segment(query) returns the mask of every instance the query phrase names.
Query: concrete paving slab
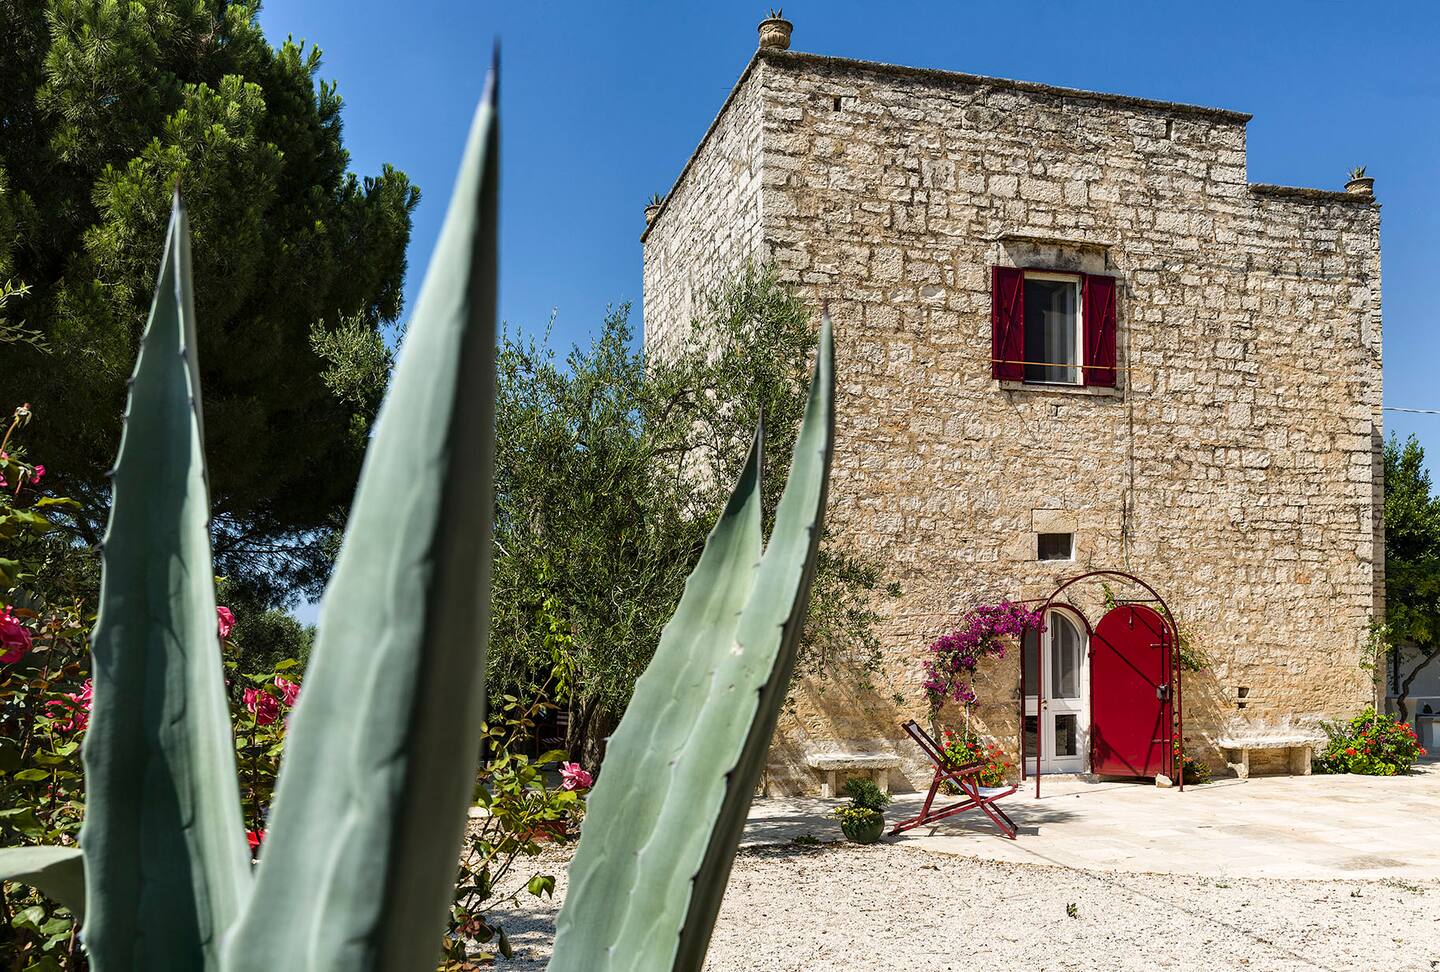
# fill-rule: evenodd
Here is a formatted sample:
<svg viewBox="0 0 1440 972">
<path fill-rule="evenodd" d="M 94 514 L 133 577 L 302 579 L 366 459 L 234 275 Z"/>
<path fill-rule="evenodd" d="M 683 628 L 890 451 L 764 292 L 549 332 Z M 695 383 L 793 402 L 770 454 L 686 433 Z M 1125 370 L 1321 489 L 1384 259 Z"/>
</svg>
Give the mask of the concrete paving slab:
<svg viewBox="0 0 1440 972">
<path fill-rule="evenodd" d="M 1046 864 L 1099 871 L 1150 872 L 1216 877 L 1260 877 L 1302 879 L 1440 879 L 1440 761 L 1430 761 L 1408 777 L 1280 776 L 1228 779 L 1180 790 L 1138 783 L 1070 779 L 1044 782 L 1037 800 L 1032 784 L 1004 800 L 1004 807 L 1020 828 L 1016 842 L 1000 838 L 986 816 L 973 811 L 884 840 L 897 846 L 1012 863 Z M 826 840 L 839 838 L 838 824 L 829 814 L 842 800 L 775 798 L 755 800 L 742 845 L 781 844 L 805 834 Z M 923 795 L 898 795 L 886 815 L 891 822 L 917 814 Z"/>
</svg>

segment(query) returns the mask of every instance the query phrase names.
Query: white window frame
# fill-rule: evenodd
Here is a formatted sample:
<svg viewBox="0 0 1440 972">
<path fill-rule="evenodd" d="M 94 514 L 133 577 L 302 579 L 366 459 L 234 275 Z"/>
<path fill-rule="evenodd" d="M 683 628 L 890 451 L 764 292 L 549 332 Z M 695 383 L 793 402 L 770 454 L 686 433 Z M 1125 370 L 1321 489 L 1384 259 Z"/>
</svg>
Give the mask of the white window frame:
<svg viewBox="0 0 1440 972">
<path fill-rule="evenodd" d="M 1076 289 L 1075 294 L 1075 339 L 1076 359 L 1073 367 L 1076 377 L 1075 381 L 1053 381 L 1023 377 L 1023 383 L 1029 385 L 1071 387 L 1078 387 L 1086 385 L 1086 378 L 1084 364 L 1085 355 L 1083 318 L 1084 314 L 1084 275 L 1080 273 L 1070 273 L 1054 271 L 1034 271 L 1022 268 L 1022 286 L 1030 279 L 1073 283 Z M 1021 324 L 1022 330 L 1026 323 L 1022 320 Z"/>
</svg>

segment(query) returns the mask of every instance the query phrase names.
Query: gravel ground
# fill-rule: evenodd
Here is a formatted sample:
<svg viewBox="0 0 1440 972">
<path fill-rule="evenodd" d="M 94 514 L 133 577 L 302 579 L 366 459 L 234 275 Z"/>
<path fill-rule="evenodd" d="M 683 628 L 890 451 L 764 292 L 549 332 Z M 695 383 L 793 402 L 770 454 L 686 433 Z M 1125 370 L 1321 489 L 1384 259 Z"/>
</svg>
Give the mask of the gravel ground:
<svg viewBox="0 0 1440 972">
<path fill-rule="evenodd" d="M 1118 874 L 977 860 L 884 843 L 867 847 L 839 844 L 743 849 L 737 860 L 711 947 L 707 971 L 794 972 L 831 969 L 930 972 L 945 970 L 1204 970 L 1252 969 L 1261 972 L 1440 969 L 1440 882 L 1362 881 L 1306 881 L 1194 878 L 1156 874 Z M 514 962 L 499 961 L 496 970 L 541 970 L 548 960 L 554 917 L 564 893 L 564 859 L 550 858 L 559 878 L 555 902 L 525 901 L 520 908 L 498 914 L 517 950 Z"/>
</svg>

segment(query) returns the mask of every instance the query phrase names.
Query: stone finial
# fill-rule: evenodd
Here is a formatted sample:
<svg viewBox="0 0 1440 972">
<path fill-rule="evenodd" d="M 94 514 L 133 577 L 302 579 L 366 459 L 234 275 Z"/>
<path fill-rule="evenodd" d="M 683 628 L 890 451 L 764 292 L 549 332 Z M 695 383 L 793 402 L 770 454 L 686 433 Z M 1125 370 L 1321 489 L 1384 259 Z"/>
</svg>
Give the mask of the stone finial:
<svg viewBox="0 0 1440 972">
<path fill-rule="evenodd" d="M 1349 180 L 1345 186 L 1345 190 L 1349 193 L 1373 197 L 1374 178 L 1366 176 L 1366 166 L 1359 166 L 1351 170 Z"/>
<path fill-rule="evenodd" d="M 768 17 L 761 21 L 758 27 L 759 33 L 759 47 L 763 49 L 789 50 L 793 24 L 782 17 L 783 9 L 772 9 Z"/>
</svg>

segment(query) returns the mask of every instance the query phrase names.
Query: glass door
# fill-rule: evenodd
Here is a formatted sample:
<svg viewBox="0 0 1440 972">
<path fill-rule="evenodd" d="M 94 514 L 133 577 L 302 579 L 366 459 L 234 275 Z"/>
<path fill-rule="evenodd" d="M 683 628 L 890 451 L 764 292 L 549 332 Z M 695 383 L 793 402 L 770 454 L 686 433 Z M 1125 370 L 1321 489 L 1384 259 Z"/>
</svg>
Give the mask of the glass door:
<svg viewBox="0 0 1440 972">
<path fill-rule="evenodd" d="M 1046 629 L 1041 635 L 1027 631 L 1024 641 L 1025 747 L 1027 773 L 1036 773 L 1036 743 L 1041 742 L 1038 773 L 1080 773 L 1085 771 L 1088 730 L 1088 665 L 1081 625 L 1067 611 L 1053 610 L 1045 618 Z M 1039 653 L 1044 650 L 1043 693 L 1036 693 Z"/>
</svg>

